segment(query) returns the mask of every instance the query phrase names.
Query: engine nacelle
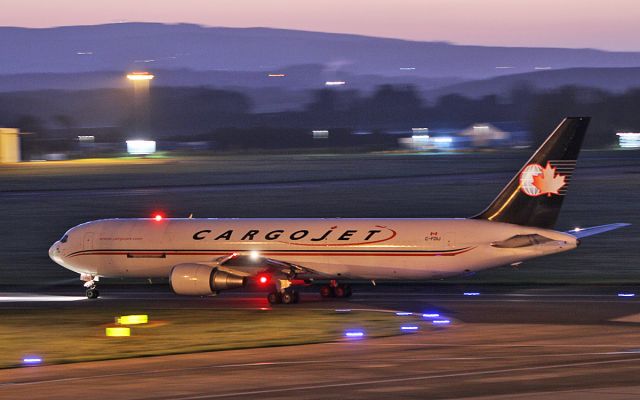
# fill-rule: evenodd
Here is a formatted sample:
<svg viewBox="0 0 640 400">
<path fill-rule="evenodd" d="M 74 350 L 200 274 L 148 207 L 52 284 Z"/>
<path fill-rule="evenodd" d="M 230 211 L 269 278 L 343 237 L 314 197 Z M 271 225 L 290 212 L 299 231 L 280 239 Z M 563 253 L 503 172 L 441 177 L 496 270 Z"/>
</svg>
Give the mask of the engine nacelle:
<svg viewBox="0 0 640 400">
<path fill-rule="evenodd" d="M 244 287 L 247 281 L 246 277 L 241 276 L 222 271 L 217 268 L 201 264 L 178 264 L 172 270 L 170 276 L 170 282 L 172 289 L 176 294 L 183 295 L 210 295 L 219 291 L 229 289 Z"/>
</svg>

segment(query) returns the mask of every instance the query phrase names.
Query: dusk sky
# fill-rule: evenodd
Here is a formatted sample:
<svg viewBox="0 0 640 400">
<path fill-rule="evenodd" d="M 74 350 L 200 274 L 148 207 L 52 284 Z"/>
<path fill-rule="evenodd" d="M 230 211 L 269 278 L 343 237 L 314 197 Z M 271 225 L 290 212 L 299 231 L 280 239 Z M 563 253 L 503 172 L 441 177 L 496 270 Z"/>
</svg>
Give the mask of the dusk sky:
<svg viewBox="0 0 640 400">
<path fill-rule="evenodd" d="M 248 27 L 258 26 L 360 34 L 418 40 L 442 40 L 466 44 L 519 46 L 588 47 L 615 50 L 640 50 L 640 3 L 636 0 L 357 0 L 188 0 L 173 1 L 153 0 L 95 0 L 89 1 L 67 0 L 0 0 L 0 26 L 44 27 L 68 25 L 80 25 L 129 21 L 166 22 L 170 23 L 187 22 L 209 26 Z"/>
</svg>

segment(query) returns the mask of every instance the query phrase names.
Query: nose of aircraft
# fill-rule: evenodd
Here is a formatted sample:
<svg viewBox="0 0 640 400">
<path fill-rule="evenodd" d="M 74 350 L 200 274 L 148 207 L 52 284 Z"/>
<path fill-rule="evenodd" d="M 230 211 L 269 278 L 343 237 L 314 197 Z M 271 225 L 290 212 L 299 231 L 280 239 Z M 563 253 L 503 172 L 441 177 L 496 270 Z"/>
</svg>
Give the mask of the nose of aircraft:
<svg viewBox="0 0 640 400">
<path fill-rule="evenodd" d="M 60 260 L 59 243 L 57 240 L 49 249 L 48 253 L 50 258 L 55 262 L 59 264 L 60 264 Z"/>
</svg>

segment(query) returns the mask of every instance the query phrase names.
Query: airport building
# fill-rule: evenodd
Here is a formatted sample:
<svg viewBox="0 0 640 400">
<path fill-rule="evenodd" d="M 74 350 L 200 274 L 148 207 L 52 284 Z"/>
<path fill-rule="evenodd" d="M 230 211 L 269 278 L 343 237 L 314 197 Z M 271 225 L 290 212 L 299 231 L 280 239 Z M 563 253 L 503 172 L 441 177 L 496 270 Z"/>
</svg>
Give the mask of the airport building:
<svg viewBox="0 0 640 400">
<path fill-rule="evenodd" d="M 426 151 L 466 150 L 492 148 L 525 147 L 529 144 L 529 134 L 520 127 L 507 124 L 503 128 L 487 123 L 476 123 L 463 129 L 447 128 L 440 127 L 435 129 L 424 128 L 412 128 L 411 136 L 407 137 L 404 132 L 393 132 L 403 135 L 398 140 L 400 147 L 411 150 Z"/>
</svg>

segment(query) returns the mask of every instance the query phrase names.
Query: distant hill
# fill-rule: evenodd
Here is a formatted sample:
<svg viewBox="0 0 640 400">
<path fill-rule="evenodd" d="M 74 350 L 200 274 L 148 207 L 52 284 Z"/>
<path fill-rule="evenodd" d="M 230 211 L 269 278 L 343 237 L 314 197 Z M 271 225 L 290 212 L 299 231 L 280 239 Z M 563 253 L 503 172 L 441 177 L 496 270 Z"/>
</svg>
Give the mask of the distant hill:
<svg viewBox="0 0 640 400">
<path fill-rule="evenodd" d="M 481 80 L 464 82 L 435 89 L 427 92 L 428 97 L 435 98 L 448 94 L 460 94 L 470 97 L 479 97 L 494 94 L 502 95 L 507 94 L 515 87 L 525 85 L 542 91 L 569 85 L 595 88 L 616 93 L 623 92 L 632 88 L 640 87 L 640 68 L 571 68 L 562 70 L 550 70 L 504 76 Z"/>
<path fill-rule="evenodd" d="M 640 52 L 613 52 L 583 49 L 463 46 L 440 42 L 422 42 L 351 35 L 262 28 L 219 28 L 185 24 L 170 25 L 154 23 L 122 23 L 91 26 L 78 26 L 38 29 L 0 27 L 0 75 L 32 73 L 77 73 L 99 71 L 121 71 L 139 69 L 166 70 L 278 72 L 283 66 L 316 64 L 323 66 L 322 71 L 327 80 L 339 78 L 340 74 L 420 77 L 425 78 L 445 78 L 484 79 L 496 76 L 532 71 L 536 68 L 562 69 L 580 67 L 640 67 Z"/>
</svg>

